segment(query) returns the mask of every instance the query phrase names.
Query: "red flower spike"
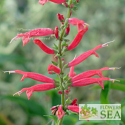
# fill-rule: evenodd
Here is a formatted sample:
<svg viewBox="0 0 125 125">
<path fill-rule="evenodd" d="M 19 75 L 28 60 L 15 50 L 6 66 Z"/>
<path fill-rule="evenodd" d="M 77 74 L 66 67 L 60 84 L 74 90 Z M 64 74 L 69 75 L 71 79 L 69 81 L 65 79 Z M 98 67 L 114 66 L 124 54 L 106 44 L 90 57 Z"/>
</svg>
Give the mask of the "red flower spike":
<svg viewBox="0 0 125 125">
<path fill-rule="evenodd" d="M 77 75 L 78 76 L 73 77 L 71 81 L 73 82 L 84 78 L 88 78 L 94 76 L 94 75 L 98 75 L 99 77 L 103 77 L 103 73 L 102 75 L 101 71 L 108 70 L 112 70 L 119 69 L 119 67 L 114 67 L 108 68 L 110 67 L 106 67 L 96 70 L 92 70 L 86 71 Z"/>
<path fill-rule="evenodd" d="M 64 3 L 66 1 L 64 0 L 39 0 L 39 4 L 43 5 L 49 1 L 59 4 Z"/>
<path fill-rule="evenodd" d="M 29 78 L 33 79 L 37 81 L 48 83 L 55 83 L 55 81 L 53 79 L 43 75 L 37 73 L 27 72 L 22 71 L 18 70 L 14 70 L 16 71 L 3 71 L 5 72 L 9 72 L 9 74 L 12 73 L 18 73 L 23 75 L 22 79 L 20 80 L 23 81 L 24 81 L 25 78 Z"/>
<path fill-rule="evenodd" d="M 73 112 L 79 113 L 80 108 L 77 106 L 72 105 L 68 105 L 67 108 L 69 110 Z"/>
<path fill-rule="evenodd" d="M 61 72 L 60 68 L 54 65 L 49 65 L 48 67 L 48 71 L 53 71 L 58 74 Z"/>
<path fill-rule="evenodd" d="M 78 3 L 79 1 L 80 0 L 75 1 Z"/>
<path fill-rule="evenodd" d="M 57 27 L 56 25 L 55 30 L 55 36 L 57 40 L 59 37 L 58 25 Z"/>
<path fill-rule="evenodd" d="M 10 43 L 14 40 L 18 39 L 18 38 L 22 37 L 23 45 L 24 47 L 26 43 L 27 44 L 30 40 L 31 37 L 37 37 L 50 35 L 55 33 L 54 32 L 53 29 L 47 28 L 40 28 L 42 29 L 38 29 L 32 30 L 30 31 L 25 33 L 21 33 L 19 34 L 10 41 Z"/>
<path fill-rule="evenodd" d="M 13 96 L 17 94 L 19 95 L 23 92 L 26 91 L 27 97 L 29 101 L 30 97 L 34 91 L 44 91 L 52 89 L 56 87 L 53 83 L 49 83 L 51 84 L 40 84 L 32 86 L 28 88 L 24 88 L 20 91 L 16 92 L 18 93 L 13 94 Z"/>
<path fill-rule="evenodd" d="M 111 79 L 107 77 L 102 77 L 104 78 L 86 78 L 82 79 L 72 82 L 71 86 L 73 87 L 77 87 L 89 85 L 95 83 L 97 83 L 104 89 L 103 81 L 114 81 L 112 82 L 117 81 L 115 79 Z"/>
<path fill-rule="evenodd" d="M 46 46 L 42 41 L 38 39 L 34 39 L 34 41 L 33 42 L 41 48 L 45 53 L 50 54 L 54 54 L 56 52 L 54 50 Z"/>
<path fill-rule="evenodd" d="M 68 35 L 70 31 L 70 25 L 68 23 L 68 27 L 66 29 L 66 35 Z"/>
<path fill-rule="evenodd" d="M 56 114 L 59 119 L 60 120 L 65 114 L 63 110 L 63 108 L 61 104 L 58 108 L 57 112 L 56 113 Z"/>
<path fill-rule="evenodd" d="M 67 50 L 72 50 L 73 49 L 78 45 L 82 38 L 85 33 L 87 32 L 88 28 L 87 26 L 86 28 L 82 30 L 79 32 L 78 33 L 75 38 L 72 42 L 68 47 Z"/>
<path fill-rule="evenodd" d="M 90 56 L 94 54 L 96 57 L 100 57 L 99 56 L 95 51 L 99 49 L 99 48 L 106 47 L 109 45 L 107 44 L 111 42 L 108 42 L 107 43 L 100 45 L 99 45 L 93 49 L 85 52 L 76 58 L 72 60 L 72 61 L 68 63 L 68 67 L 74 66 L 77 65 L 86 59 Z M 110 41 L 112 42 L 114 41 Z"/>
<path fill-rule="evenodd" d="M 62 91 L 58 91 L 58 94 L 62 94 Z"/>
<path fill-rule="evenodd" d="M 72 105 L 74 105 L 77 101 L 77 99 L 74 99 L 71 104 Z"/>
</svg>

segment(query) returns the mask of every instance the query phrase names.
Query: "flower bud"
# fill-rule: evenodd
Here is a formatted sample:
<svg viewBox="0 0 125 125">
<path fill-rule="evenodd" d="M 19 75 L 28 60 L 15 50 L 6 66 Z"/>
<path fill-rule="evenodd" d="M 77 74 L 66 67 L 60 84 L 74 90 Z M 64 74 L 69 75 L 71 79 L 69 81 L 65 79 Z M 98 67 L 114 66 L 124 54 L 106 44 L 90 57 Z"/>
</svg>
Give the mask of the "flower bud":
<svg viewBox="0 0 125 125">
<path fill-rule="evenodd" d="M 58 25 L 57 27 L 56 25 L 55 30 L 55 36 L 57 40 L 59 37 Z"/>
</svg>

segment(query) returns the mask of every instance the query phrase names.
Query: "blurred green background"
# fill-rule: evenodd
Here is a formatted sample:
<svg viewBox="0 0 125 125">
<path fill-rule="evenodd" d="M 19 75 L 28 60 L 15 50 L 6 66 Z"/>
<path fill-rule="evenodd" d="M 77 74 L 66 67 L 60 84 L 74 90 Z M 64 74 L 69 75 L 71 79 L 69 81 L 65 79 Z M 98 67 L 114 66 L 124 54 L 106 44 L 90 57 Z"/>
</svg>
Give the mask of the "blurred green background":
<svg viewBox="0 0 125 125">
<path fill-rule="evenodd" d="M 22 75 L 16 74 L 4 74 L 3 71 L 14 70 L 20 70 L 39 73 L 54 78 L 55 76 L 48 75 L 47 70 L 47 66 L 51 63 L 52 55 L 47 55 L 42 51 L 32 42 L 33 38 L 24 48 L 22 45 L 22 40 L 20 39 L 9 44 L 10 40 L 14 37 L 19 33 L 30 31 L 30 30 L 40 28 L 55 28 L 55 26 L 60 26 L 60 22 L 58 20 L 56 16 L 57 13 L 64 14 L 64 17 L 66 17 L 67 9 L 61 5 L 55 4 L 51 2 L 46 3 L 44 6 L 40 5 L 37 0 L 0 0 L 0 125 L 48 125 L 51 120 L 42 115 L 46 115 L 51 114 L 50 108 L 55 105 L 60 104 L 60 97 L 55 90 L 52 90 L 44 92 L 34 92 L 29 101 L 28 100 L 25 93 L 22 93 L 20 98 L 19 96 L 12 97 L 11 95 L 25 87 L 29 87 L 36 84 L 39 84 L 39 82 L 29 79 L 25 79 L 22 83 L 20 80 Z M 80 73 L 87 70 L 99 69 L 106 66 L 111 67 L 121 67 L 121 70 L 111 71 L 103 71 L 104 76 L 113 78 L 117 78 L 124 79 L 125 72 L 125 0 L 80 0 L 80 4 L 77 6 L 78 10 L 72 14 L 72 18 L 73 17 L 83 20 L 90 25 L 89 29 L 78 46 L 74 50 L 67 52 L 65 58 L 65 62 L 69 62 L 73 59 L 75 55 L 77 56 L 88 50 L 93 48 L 100 44 L 102 44 L 115 39 L 114 43 L 109 44 L 109 47 L 100 49 L 97 52 L 101 58 L 97 58 L 94 56 L 89 57 L 89 58 L 75 67 L 75 72 Z M 90 89 L 94 86 L 98 86 L 95 83 L 94 85 L 77 88 L 72 88 L 70 94 L 71 99 L 77 98 L 79 103 L 100 103 L 100 94 L 103 95 L 102 89 Z M 108 96 L 109 101 L 110 99 L 110 103 L 118 103 L 125 102 L 123 98 L 125 97 L 125 84 L 124 80 L 120 84 L 123 85 L 122 89 L 117 90 L 117 85 L 113 90 L 111 86 Z M 64 121 L 64 125 L 104 125 L 111 124 L 104 121 L 89 121 L 91 122 L 78 121 L 78 117 L 74 115 L 69 116 L 65 116 Z M 44 43 L 50 47 L 52 47 L 54 43 L 59 43 L 49 36 L 41 38 Z M 70 39 L 70 43 L 74 39 L 77 33 L 77 26 L 71 26 L 71 32 L 67 38 Z M 125 117 L 123 117 L 123 123 L 115 122 L 116 125 L 125 124 Z M 69 72 L 68 68 L 65 72 Z M 125 116 L 125 113 L 121 115 Z"/>
</svg>

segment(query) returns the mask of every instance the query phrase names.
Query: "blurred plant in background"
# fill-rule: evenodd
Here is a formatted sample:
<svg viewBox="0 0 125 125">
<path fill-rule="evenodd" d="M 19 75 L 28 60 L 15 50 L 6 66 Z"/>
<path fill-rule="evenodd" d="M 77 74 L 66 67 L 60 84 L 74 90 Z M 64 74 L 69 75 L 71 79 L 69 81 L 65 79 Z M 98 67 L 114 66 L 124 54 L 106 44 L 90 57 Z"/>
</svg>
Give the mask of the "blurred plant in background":
<svg viewBox="0 0 125 125">
<path fill-rule="evenodd" d="M 21 97 L 15 97 L 9 96 L 16 91 L 20 90 L 22 88 L 32 86 L 39 83 L 30 79 L 26 79 L 25 82 L 19 83 L 20 75 L 15 75 L 3 74 L 2 70 L 3 71 L 10 70 L 15 70 L 17 69 L 30 72 L 32 71 L 43 74 L 47 76 L 53 77 L 47 74 L 47 67 L 52 59 L 51 55 L 45 56 L 47 55 L 39 50 L 34 44 L 30 43 L 23 48 L 21 44 L 22 44 L 21 40 L 15 41 L 9 45 L 10 40 L 16 34 L 29 31 L 33 29 L 41 28 L 50 27 L 54 29 L 55 25 L 59 25 L 59 21 L 56 17 L 57 11 L 60 13 L 65 15 L 65 10 L 62 5 L 53 4 L 49 2 L 43 6 L 39 5 L 37 0 L 32 1 L 28 0 L 10 0 L 1 0 L 0 3 L 0 64 L 0 80 L 1 78 L 0 87 L 0 124 L 3 125 L 45 125 L 51 120 L 42 115 L 50 114 L 50 108 L 54 105 L 60 104 L 60 97 L 54 90 L 45 92 L 37 92 L 32 95 L 32 99 L 28 101 L 23 93 Z M 105 84 L 105 90 L 101 90 L 101 95 L 99 95 L 100 91 L 96 85 L 92 90 L 87 90 L 92 86 L 87 86 L 80 88 L 73 88 L 70 94 L 72 98 L 78 97 L 79 103 L 109 103 L 109 99 L 113 103 L 117 103 L 122 101 L 122 106 L 124 111 L 122 111 L 122 116 L 124 123 L 125 115 L 125 102 L 123 98 L 125 97 L 125 82 L 124 78 L 125 66 L 124 64 L 125 60 L 125 43 L 124 45 L 125 37 L 125 6 L 125 1 L 123 0 L 115 1 L 117 0 L 97 0 L 81 0 L 76 14 L 74 12 L 72 16 L 85 21 L 91 26 L 86 34 L 83 38 L 79 46 L 74 50 L 68 53 L 68 58 L 66 57 L 67 62 L 71 61 L 77 51 L 77 56 L 86 51 L 91 49 L 100 44 L 110 40 L 115 39 L 115 43 L 110 45 L 110 49 L 103 49 L 98 51 L 101 55 L 99 59 L 92 56 L 86 60 L 82 63 L 75 67 L 75 72 L 79 73 L 83 71 L 97 69 L 106 66 L 112 67 L 113 66 L 122 68 L 116 72 L 111 73 L 104 70 L 104 76 L 109 76 L 109 73 L 113 75 L 109 77 L 124 79 L 116 86 L 112 84 Z M 85 124 L 87 125 L 114 124 L 97 121 L 91 121 L 86 124 L 86 121 L 78 122 L 78 118 L 74 115 L 69 116 L 64 118 L 64 125 L 70 125 L 68 124 L 79 125 Z M 75 27 L 71 27 L 72 29 L 68 37 L 71 41 L 76 37 L 77 31 Z M 50 37 L 44 37 L 43 40 L 48 46 L 52 46 L 55 41 Z M 115 122 L 116 125 L 119 125 L 119 122 Z M 97 91 L 93 90 L 94 89 L 97 89 Z M 84 64 L 84 69 L 82 68 Z"/>
</svg>

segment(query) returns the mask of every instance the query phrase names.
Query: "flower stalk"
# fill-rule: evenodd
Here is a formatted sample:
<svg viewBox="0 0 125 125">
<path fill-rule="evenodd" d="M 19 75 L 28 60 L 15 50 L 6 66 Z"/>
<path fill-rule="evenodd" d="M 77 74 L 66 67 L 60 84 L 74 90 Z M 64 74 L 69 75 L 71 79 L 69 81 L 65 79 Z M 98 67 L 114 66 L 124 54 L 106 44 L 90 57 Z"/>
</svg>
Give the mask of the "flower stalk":
<svg viewBox="0 0 125 125">
<path fill-rule="evenodd" d="M 64 93 L 63 80 L 63 70 L 61 56 L 62 56 L 61 47 L 62 49 L 61 43 L 63 40 L 63 38 L 66 28 L 64 27 L 61 32 L 61 36 L 59 42 L 59 48 L 58 46 L 59 50 L 60 57 L 58 58 L 59 64 L 59 68 L 61 69 L 60 78 L 61 92 L 62 90 L 61 99 L 61 103 L 63 107 L 65 106 L 65 102 Z M 67 16 L 67 18 L 70 18 L 71 10 L 71 8 L 69 8 Z M 62 125 L 63 120 L 63 116 L 60 120 L 59 125 Z M 66 27 L 68 24 L 68 20 L 65 20 L 65 23 L 64 23 Z M 69 1 L 69 7 L 72 3 L 72 0 Z"/>
</svg>

